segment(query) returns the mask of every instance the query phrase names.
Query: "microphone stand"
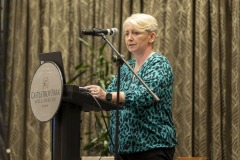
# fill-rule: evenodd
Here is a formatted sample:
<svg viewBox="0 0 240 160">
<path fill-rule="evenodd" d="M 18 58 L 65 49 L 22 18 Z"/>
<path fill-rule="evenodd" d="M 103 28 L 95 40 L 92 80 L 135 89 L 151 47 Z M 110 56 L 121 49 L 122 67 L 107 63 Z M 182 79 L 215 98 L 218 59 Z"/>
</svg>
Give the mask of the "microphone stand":
<svg viewBox="0 0 240 160">
<path fill-rule="evenodd" d="M 118 71 L 117 88 L 117 96 L 116 107 L 117 105 L 116 114 L 116 131 L 115 136 L 114 153 L 114 160 L 118 160 L 117 157 L 119 156 L 118 153 L 118 145 L 119 123 L 119 104 L 120 86 L 120 79 L 121 67 L 123 63 L 126 64 L 126 65 L 131 71 L 138 79 L 144 86 L 148 91 L 154 98 L 155 101 L 159 101 L 160 100 L 155 93 L 153 93 L 150 89 L 145 83 L 142 79 L 142 78 L 137 75 L 132 68 L 127 62 L 116 49 L 109 41 L 102 32 L 101 34 L 98 35 L 101 36 L 104 41 L 107 42 L 110 47 L 114 50 L 117 55 L 117 63 Z"/>
</svg>

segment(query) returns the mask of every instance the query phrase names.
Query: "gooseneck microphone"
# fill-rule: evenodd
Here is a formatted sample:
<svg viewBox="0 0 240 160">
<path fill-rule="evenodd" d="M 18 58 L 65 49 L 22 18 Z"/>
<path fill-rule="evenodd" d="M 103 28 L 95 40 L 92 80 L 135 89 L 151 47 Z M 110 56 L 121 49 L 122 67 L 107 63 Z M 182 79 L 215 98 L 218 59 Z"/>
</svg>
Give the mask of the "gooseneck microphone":
<svg viewBox="0 0 240 160">
<path fill-rule="evenodd" d="M 97 36 L 101 36 L 102 34 L 105 35 L 110 35 L 114 36 L 118 34 L 118 30 L 117 28 L 105 29 L 93 28 L 95 29 L 87 30 L 82 30 L 82 34 L 85 35 Z"/>
</svg>

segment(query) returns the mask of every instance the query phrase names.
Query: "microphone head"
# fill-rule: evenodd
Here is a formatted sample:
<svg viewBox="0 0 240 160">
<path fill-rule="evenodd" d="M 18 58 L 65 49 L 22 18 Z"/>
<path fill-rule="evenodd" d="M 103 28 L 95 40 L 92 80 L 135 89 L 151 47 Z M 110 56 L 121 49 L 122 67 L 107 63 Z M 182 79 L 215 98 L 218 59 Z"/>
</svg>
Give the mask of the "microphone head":
<svg viewBox="0 0 240 160">
<path fill-rule="evenodd" d="M 116 36 L 119 32 L 120 31 L 116 28 L 112 28 L 110 34 L 111 35 Z"/>
</svg>

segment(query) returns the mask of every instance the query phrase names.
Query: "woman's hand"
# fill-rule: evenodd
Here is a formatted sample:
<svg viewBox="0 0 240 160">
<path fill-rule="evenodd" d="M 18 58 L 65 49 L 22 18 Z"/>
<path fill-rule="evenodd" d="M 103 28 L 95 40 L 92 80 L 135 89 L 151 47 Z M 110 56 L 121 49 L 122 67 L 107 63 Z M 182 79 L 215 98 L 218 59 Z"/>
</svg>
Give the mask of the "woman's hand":
<svg viewBox="0 0 240 160">
<path fill-rule="evenodd" d="M 89 85 L 84 87 L 84 88 L 88 89 L 91 94 L 95 97 L 105 100 L 106 100 L 106 93 L 100 86 L 96 85 Z"/>
</svg>

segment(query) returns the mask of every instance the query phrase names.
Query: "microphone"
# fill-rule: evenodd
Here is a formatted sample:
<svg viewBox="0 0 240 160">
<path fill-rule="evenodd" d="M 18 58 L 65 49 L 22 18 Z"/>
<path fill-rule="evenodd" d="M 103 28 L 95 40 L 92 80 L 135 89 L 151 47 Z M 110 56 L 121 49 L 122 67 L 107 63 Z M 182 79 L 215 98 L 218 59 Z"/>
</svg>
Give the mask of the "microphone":
<svg viewBox="0 0 240 160">
<path fill-rule="evenodd" d="M 118 30 L 117 28 L 105 29 L 101 29 L 95 28 L 91 30 L 82 30 L 82 34 L 85 35 L 97 36 L 101 36 L 102 34 L 105 35 L 110 35 L 114 36 L 118 34 Z"/>
</svg>

